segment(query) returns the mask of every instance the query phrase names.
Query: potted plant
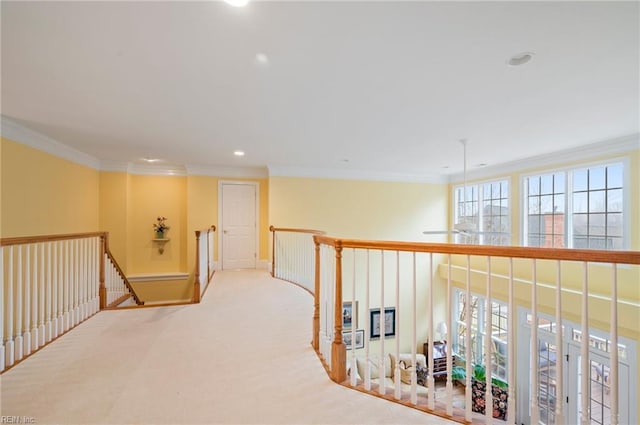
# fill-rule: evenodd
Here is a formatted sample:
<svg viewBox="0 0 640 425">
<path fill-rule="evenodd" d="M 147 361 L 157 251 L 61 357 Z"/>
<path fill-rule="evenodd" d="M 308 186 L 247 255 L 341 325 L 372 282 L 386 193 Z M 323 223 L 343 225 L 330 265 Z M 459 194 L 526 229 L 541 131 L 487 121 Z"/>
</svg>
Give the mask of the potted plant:
<svg viewBox="0 0 640 425">
<path fill-rule="evenodd" d="M 486 372 L 484 365 L 478 364 L 474 364 L 472 368 L 472 375 L 471 379 L 472 385 L 472 411 L 485 414 Z M 493 412 L 492 416 L 502 420 L 506 420 L 508 396 L 508 383 L 502 379 L 491 376 L 492 388 Z M 466 369 L 462 366 L 454 366 L 452 369 L 452 380 L 466 381 Z"/>
<path fill-rule="evenodd" d="M 159 239 L 164 239 L 165 233 L 165 232 L 169 230 L 171 228 L 164 222 L 168 219 L 167 218 L 162 216 L 158 216 L 157 218 L 157 222 L 153 224 L 154 229 L 156 233 L 156 237 Z"/>
</svg>

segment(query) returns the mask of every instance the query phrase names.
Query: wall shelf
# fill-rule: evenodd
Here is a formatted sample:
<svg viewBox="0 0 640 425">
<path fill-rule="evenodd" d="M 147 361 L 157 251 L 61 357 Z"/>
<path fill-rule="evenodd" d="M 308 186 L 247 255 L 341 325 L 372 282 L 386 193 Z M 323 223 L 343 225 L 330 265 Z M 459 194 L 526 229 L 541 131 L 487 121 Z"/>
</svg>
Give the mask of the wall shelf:
<svg viewBox="0 0 640 425">
<path fill-rule="evenodd" d="M 170 241 L 170 238 L 155 238 L 151 241 L 158 244 L 158 250 L 159 254 L 163 254 L 165 244 Z"/>
</svg>

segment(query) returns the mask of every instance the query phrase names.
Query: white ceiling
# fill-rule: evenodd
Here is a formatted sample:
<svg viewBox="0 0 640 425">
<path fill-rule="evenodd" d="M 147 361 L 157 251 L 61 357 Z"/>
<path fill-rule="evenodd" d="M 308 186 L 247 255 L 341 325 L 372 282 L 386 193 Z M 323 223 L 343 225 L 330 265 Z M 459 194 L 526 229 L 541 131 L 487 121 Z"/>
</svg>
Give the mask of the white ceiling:
<svg viewBox="0 0 640 425">
<path fill-rule="evenodd" d="M 483 162 L 492 166 L 639 133 L 639 2 L 500 2 L 256 1 L 240 9 L 218 1 L 180 2 L 2 2 L 2 115 L 103 161 L 139 162 L 142 157 L 162 158 L 163 164 L 205 167 L 269 167 L 273 170 L 316 170 L 438 176 L 462 171 L 461 138 L 468 139 L 469 169 Z M 534 52 L 533 61 L 521 67 L 508 67 L 505 61 L 520 52 Z M 268 66 L 256 62 L 257 53 L 268 55 Z M 232 156 L 235 149 L 247 151 L 243 159 Z"/>
</svg>

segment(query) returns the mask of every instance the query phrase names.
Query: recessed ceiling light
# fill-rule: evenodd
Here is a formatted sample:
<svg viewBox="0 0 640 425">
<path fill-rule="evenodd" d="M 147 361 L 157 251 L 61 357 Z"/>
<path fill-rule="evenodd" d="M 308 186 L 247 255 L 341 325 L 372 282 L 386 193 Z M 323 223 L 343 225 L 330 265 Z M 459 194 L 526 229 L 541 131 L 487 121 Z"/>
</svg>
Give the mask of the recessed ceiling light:
<svg viewBox="0 0 640 425">
<path fill-rule="evenodd" d="M 236 150 L 235 152 L 234 150 L 234 155 L 240 157 L 245 155 L 245 152 L 240 150 Z"/>
<path fill-rule="evenodd" d="M 530 52 L 525 52 L 514 55 L 507 62 L 509 66 L 520 66 L 525 64 L 529 62 L 532 58 L 534 54 Z"/>
<path fill-rule="evenodd" d="M 250 0 L 224 0 L 226 3 L 232 6 L 237 7 L 243 7 L 247 5 L 249 1 Z"/>
<path fill-rule="evenodd" d="M 161 159 L 153 158 L 142 158 L 142 160 L 148 163 L 153 163 L 161 161 L 159 160 Z"/>
<path fill-rule="evenodd" d="M 265 66 L 269 64 L 269 59 L 267 55 L 263 53 L 259 53 L 255 55 L 255 60 L 256 64 L 263 66 Z"/>
</svg>

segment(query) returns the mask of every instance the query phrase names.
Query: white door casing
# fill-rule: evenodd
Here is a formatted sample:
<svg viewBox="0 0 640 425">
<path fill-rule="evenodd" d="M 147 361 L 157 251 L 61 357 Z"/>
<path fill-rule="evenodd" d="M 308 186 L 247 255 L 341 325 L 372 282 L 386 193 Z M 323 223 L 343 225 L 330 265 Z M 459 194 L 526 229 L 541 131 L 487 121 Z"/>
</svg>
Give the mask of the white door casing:
<svg viewBox="0 0 640 425">
<path fill-rule="evenodd" d="M 227 182 L 221 181 L 219 185 L 219 227 L 221 231 L 221 246 L 220 246 L 222 269 L 241 269 L 256 268 L 258 240 L 258 182 Z"/>
</svg>

